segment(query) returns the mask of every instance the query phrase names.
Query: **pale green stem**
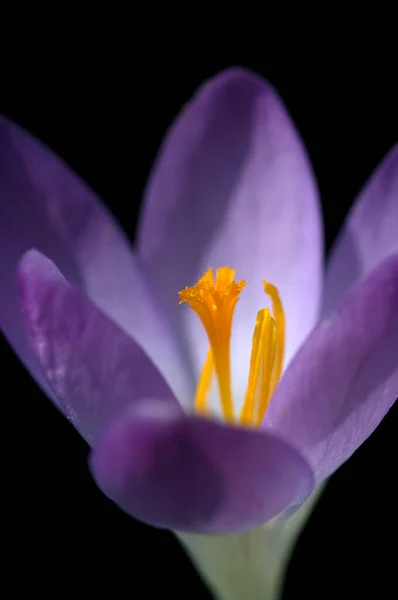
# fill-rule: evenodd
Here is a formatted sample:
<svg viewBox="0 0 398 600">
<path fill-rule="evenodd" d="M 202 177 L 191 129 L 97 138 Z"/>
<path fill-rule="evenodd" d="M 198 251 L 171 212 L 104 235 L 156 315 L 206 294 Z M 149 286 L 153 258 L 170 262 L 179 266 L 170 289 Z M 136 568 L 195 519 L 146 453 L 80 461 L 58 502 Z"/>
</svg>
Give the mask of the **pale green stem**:
<svg viewBox="0 0 398 600">
<path fill-rule="evenodd" d="M 176 533 L 179 539 L 196 567 L 217 600 L 279 600 L 282 594 L 285 572 L 296 541 L 323 489 L 322 484 L 307 500 L 298 511 L 288 518 L 277 518 L 260 527 L 237 535 L 213 536 Z"/>
</svg>

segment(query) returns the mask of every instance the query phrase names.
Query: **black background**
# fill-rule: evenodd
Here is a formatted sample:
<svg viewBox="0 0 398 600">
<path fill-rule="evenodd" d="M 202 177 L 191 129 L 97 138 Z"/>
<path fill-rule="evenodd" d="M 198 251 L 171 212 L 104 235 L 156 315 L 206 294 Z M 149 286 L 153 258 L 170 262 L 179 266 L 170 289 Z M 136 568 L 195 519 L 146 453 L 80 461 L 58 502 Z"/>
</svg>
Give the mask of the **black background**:
<svg viewBox="0 0 398 600">
<path fill-rule="evenodd" d="M 365 57 L 360 46 L 354 54 L 325 54 L 318 48 L 304 57 L 294 49 L 282 56 L 277 50 L 247 56 L 236 52 L 221 57 L 187 46 L 172 54 L 167 43 L 153 53 L 129 50 L 129 44 L 111 44 L 105 34 L 73 52 L 74 37 L 71 33 L 67 52 L 48 46 L 38 58 L 27 47 L 18 69 L 9 64 L 10 80 L 3 79 L 0 110 L 37 135 L 65 159 L 100 194 L 133 240 L 139 198 L 160 141 L 173 117 L 205 78 L 234 63 L 259 71 L 277 87 L 302 134 L 314 166 L 322 196 L 328 250 L 354 197 L 397 138 L 396 117 L 398 102 L 393 65 L 374 53 Z M 4 576 L 15 596 L 31 594 L 53 598 L 71 594 L 136 599 L 166 596 L 176 599 L 211 597 L 172 535 L 141 524 L 123 514 L 95 488 L 87 470 L 87 445 L 38 389 L 2 339 L 2 433 L 4 449 L 2 459 L 2 544 L 7 556 Z M 334 475 L 300 539 L 289 568 L 284 599 L 361 598 L 393 598 L 396 593 L 396 415 L 391 413 L 357 453 Z"/>
</svg>

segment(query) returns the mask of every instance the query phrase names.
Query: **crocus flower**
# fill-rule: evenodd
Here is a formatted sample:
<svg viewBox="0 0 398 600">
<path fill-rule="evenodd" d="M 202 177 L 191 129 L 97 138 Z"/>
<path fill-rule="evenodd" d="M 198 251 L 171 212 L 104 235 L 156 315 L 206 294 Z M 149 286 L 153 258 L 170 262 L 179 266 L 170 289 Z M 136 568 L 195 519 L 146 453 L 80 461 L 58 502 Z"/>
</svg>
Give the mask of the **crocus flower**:
<svg viewBox="0 0 398 600">
<path fill-rule="evenodd" d="M 321 217 L 315 181 L 301 141 L 275 90 L 260 78 L 241 69 L 230 69 L 206 83 L 176 120 L 161 147 L 145 192 L 136 248 L 131 250 L 121 230 L 91 190 L 43 145 L 8 120 L 0 120 L 1 323 L 5 335 L 30 372 L 92 447 L 90 466 L 98 487 L 128 513 L 155 526 L 196 534 L 238 534 L 292 514 L 372 433 L 398 396 L 398 146 L 393 148 L 360 193 L 339 235 L 324 273 Z"/>
</svg>

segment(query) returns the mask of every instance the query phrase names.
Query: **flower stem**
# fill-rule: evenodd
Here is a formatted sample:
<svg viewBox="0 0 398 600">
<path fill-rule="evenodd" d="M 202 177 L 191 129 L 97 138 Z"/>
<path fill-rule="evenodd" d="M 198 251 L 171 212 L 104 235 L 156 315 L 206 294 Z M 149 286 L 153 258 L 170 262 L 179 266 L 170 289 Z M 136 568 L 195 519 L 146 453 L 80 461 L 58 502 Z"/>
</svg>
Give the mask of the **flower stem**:
<svg viewBox="0 0 398 600">
<path fill-rule="evenodd" d="M 253 530 L 233 535 L 201 535 L 177 533 L 177 536 L 214 596 L 215 600 L 280 600 L 282 595 L 285 572 L 296 541 L 324 487 L 320 486 L 294 514 L 289 517 L 279 517 Z"/>
</svg>

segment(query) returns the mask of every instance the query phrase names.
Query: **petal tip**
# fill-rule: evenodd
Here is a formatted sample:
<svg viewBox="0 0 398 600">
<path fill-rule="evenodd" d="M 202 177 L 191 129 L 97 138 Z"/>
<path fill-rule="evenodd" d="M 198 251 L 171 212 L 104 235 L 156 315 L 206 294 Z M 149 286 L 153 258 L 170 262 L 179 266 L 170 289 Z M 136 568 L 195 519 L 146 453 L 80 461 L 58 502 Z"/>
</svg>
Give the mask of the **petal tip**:
<svg viewBox="0 0 398 600">
<path fill-rule="evenodd" d="M 17 282 L 19 290 L 23 291 L 28 280 L 29 281 L 40 279 L 53 280 L 59 280 L 64 278 L 56 265 L 46 256 L 36 248 L 31 248 L 24 253 L 17 264 Z"/>
<path fill-rule="evenodd" d="M 31 262 L 41 261 L 42 259 L 46 260 L 45 255 L 36 248 L 34 247 L 27 250 L 21 257 L 18 264 L 18 267 L 24 269 L 22 268 L 28 267 L 33 263 Z"/>
<path fill-rule="evenodd" d="M 247 90 L 253 93 L 263 94 L 268 92 L 271 97 L 274 97 L 278 94 L 271 84 L 258 73 L 248 68 L 241 66 L 232 66 L 215 74 L 203 83 L 198 89 L 197 93 L 194 98 L 203 93 L 209 91 L 214 92 L 215 90 L 228 90 L 229 94 L 237 94 Z"/>
</svg>

